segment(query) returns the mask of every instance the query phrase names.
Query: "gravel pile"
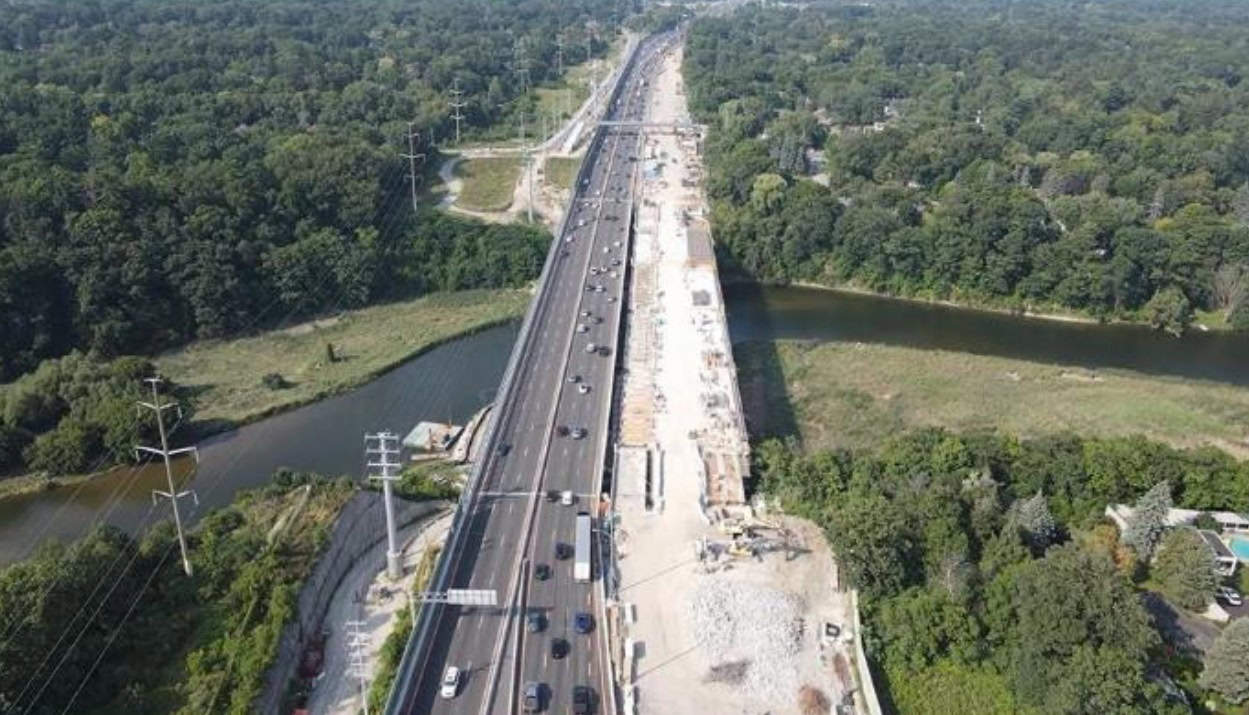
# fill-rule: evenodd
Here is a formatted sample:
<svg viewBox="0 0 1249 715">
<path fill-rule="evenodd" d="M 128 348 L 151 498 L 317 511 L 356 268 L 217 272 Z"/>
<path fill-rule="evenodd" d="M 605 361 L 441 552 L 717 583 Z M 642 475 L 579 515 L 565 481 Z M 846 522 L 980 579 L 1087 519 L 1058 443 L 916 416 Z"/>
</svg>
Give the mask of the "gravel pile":
<svg viewBox="0 0 1249 715">
<path fill-rule="evenodd" d="M 695 638 L 703 655 L 711 664 L 710 674 L 717 671 L 717 665 L 746 663 L 745 672 L 739 683 L 744 697 L 774 704 L 791 702 L 800 685 L 798 655 L 801 646 L 804 604 L 800 598 L 775 588 L 729 581 L 707 580 L 693 595 L 687 605 Z"/>
</svg>

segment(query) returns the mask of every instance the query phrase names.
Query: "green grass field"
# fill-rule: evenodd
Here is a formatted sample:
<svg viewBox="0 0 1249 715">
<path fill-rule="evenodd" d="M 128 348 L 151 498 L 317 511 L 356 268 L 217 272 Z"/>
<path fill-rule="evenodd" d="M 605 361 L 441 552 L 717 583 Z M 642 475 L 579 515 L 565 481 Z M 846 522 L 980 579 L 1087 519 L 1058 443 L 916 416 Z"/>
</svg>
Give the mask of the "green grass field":
<svg viewBox="0 0 1249 715">
<path fill-rule="evenodd" d="M 742 394 L 754 436 L 796 434 L 807 449 L 871 446 L 890 433 L 921 426 L 937 426 L 957 430 L 993 429 L 1026 437 L 1068 430 L 1089 436 L 1141 434 L 1178 446 L 1216 445 L 1239 457 L 1249 457 L 1249 389 L 1211 382 L 1144 375 L 1128 371 L 1087 369 L 1001 358 L 873 344 L 780 342 L 742 344 L 735 348 Z"/>
<path fill-rule="evenodd" d="M 463 186 L 456 204 L 462 208 L 473 211 L 494 212 L 506 210 L 512 203 L 514 189 L 522 168 L 522 159 L 513 157 L 493 158 L 470 159 L 459 163 L 455 170 L 456 175 L 463 180 Z"/>
<path fill-rule="evenodd" d="M 528 291 L 498 290 L 435 294 L 411 301 L 371 307 L 332 318 L 237 340 L 199 342 L 155 359 L 162 372 L 195 394 L 196 422 L 243 423 L 356 386 L 432 346 L 459 335 L 522 316 L 530 297 Z M 264 374 L 279 373 L 290 386 L 271 390 L 260 382 Z M 338 361 L 327 360 L 326 343 L 333 344 Z"/>
<path fill-rule="evenodd" d="M 551 185 L 563 189 L 570 189 L 581 162 L 580 158 L 551 157 L 545 160 L 544 167 L 544 173 L 546 182 Z"/>
</svg>

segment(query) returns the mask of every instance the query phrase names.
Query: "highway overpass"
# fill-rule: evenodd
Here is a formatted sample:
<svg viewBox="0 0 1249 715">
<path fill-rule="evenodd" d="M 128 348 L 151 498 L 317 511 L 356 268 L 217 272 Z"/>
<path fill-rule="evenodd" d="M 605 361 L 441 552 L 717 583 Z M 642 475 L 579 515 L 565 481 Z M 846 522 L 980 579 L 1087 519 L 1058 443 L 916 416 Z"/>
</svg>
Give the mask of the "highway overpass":
<svg viewBox="0 0 1249 715">
<path fill-rule="evenodd" d="M 516 713 L 525 683 L 540 683 L 545 711 L 569 712 L 573 687 L 592 688 L 595 712 L 610 712 L 614 703 L 604 640 L 601 560 L 596 560 L 590 583 L 573 582 L 572 559 L 555 558 L 556 543 L 573 544 L 576 513 L 584 510 L 596 515 L 608 450 L 608 429 L 620 341 L 636 175 L 643 136 L 635 123 L 643 119 L 643 81 L 661 51 L 676 38 L 668 32 L 642 40 L 622 65 L 603 124 L 597 127 L 578 175 L 563 224 L 553 239 L 533 300 L 503 378 L 484 449 L 457 508 L 453 529 L 429 589 L 491 589 L 497 591 L 499 607 L 426 604 L 417 620 L 386 713 Z M 465 672 L 454 698 L 439 697 L 440 676 L 452 664 Z M 522 627 L 527 610 L 540 614 L 545 628 L 533 634 Z M 573 506 L 545 500 L 548 489 L 576 494 Z M 594 624 L 587 634 L 572 627 L 577 613 L 589 614 Z M 554 658 L 550 644 L 558 637 L 570 644 L 566 657 Z M 548 580 L 533 577 L 539 565 L 551 569 Z"/>
</svg>

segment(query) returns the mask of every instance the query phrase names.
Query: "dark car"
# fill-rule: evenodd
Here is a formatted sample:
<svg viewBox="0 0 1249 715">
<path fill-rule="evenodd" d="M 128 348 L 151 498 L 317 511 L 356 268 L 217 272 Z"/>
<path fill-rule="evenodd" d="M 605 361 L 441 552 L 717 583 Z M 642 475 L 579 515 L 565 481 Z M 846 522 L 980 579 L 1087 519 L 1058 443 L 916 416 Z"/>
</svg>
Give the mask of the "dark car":
<svg viewBox="0 0 1249 715">
<path fill-rule="evenodd" d="M 558 490 L 547 490 L 545 493 L 546 501 L 554 503 L 560 499 L 561 492 Z"/>
<path fill-rule="evenodd" d="M 498 453 L 502 456 L 506 456 L 511 450 L 511 445 L 506 443 L 500 443 L 497 448 Z"/>
<path fill-rule="evenodd" d="M 559 425 L 556 430 L 558 436 L 563 437 L 568 436 L 570 432 L 570 428 L 565 425 Z"/>
<path fill-rule="evenodd" d="M 562 542 L 557 542 L 555 545 L 555 557 L 560 560 L 565 560 L 571 557 L 573 549 L 569 544 Z"/>
<path fill-rule="evenodd" d="M 551 569 L 549 565 L 544 563 L 538 563 L 534 569 L 534 576 L 537 580 L 542 581 L 548 580 L 551 574 Z"/>
<path fill-rule="evenodd" d="M 568 653 L 569 649 L 569 645 L 568 641 L 562 638 L 555 638 L 551 640 L 550 647 L 551 657 L 558 660 L 564 658 Z"/>
<path fill-rule="evenodd" d="M 574 621 L 575 630 L 579 633 L 584 634 L 589 633 L 593 627 L 593 621 L 590 614 L 583 612 L 579 612 L 575 614 Z"/>
<path fill-rule="evenodd" d="M 541 613 L 537 611 L 529 611 L 526 615 L 526 624 L 527 630 L 531 633 L 536 633 L 544 630 L 545 622 Z"/>
<path fill-rule="evenodd" d="M 573 713 L 576 715 L 587 715 L 591 713 L 592 701 L 592 693 L 589 687 L 583 686 L 575 686 L 572 693 Z"/>
</svg>

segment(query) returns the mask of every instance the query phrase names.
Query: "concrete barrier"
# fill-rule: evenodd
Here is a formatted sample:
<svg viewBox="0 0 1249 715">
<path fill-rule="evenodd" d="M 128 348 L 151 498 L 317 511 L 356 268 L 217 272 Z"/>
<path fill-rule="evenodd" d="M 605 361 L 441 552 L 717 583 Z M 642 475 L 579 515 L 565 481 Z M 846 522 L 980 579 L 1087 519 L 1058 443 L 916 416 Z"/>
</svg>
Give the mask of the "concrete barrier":
<svg viewBox="0 0 1249 715">
<path fill-rule="evenodd" d="M 855 651 L 856 669 L 860 686 L 859 691 L 862 695 L 867 712 L 871 715 L 882 715 L 882 711 L 872 678 L 862 642 L 862 626 L 860 620 L 857 589 L 850 592 L 853 612 L 854 645 Z"/>
<path fill-rule="evenodd" d="M 286 625 L 279 640 L 277 657 L 265 674 L 265 684 L 261 694 L 253 704 L 255 713 L 278 713 L 289 682 L 296 674 L 304 646 L 308 639 L 319 634 L 324 627 L 323 620 L 334 592 L 346 574 L 365 553 L 386 538 L 385 519 L 381 493 L 360 490 L 346 503 L 335 521 L 330 535 L 311 573 L 299 592 L 295 619 Z M 447 507 L 446 501 L 412 502 L 399 499 L 395 504 L 396 526 L 402 527 Z M 379 568 L 384 567 L 384 556 L 379 562 Z"/>
</svg>

